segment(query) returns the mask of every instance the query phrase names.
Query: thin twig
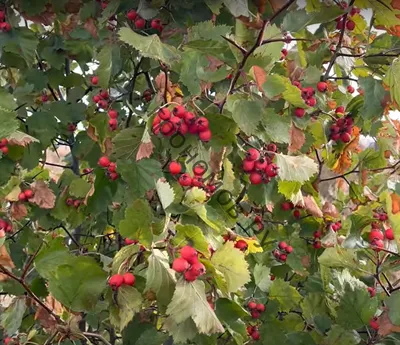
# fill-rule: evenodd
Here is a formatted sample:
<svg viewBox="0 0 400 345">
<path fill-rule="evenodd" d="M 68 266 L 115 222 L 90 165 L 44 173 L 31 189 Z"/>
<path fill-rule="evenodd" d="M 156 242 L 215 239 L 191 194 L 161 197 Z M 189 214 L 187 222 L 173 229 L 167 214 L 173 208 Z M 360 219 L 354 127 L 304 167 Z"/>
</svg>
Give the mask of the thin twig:
<svg viewBox="0 0 400 345">
<path fill-rule="evenodd" d="M 246 49 L 240 46 L 239 44 L 232 40 L 226 37 L 221 35 L 221 37 L 237 48 L 244 56 L 247 52 Z"/>
<path fill-rule="evenodd" d="M 46 165 L 58 167 L 68 169 L 72 169 L 72 166 L 67 166 L 54 163 L 50 163 L 42 160 L 38 160 L 40 161 L 38 162 L 44 165 Z"/>
<path fill-rule="evenodd" d="M 105 339 L 102 335 L 90 332 L 82 332 L 82 335 L 88 338 L 94 338 L 99 340 L 105 344 L 108 345 L 113 345 L 110 342 Z"/>
<path fill-rule="evenodd" d="M 130 124 L 133 114 L 133 110 L 131 109 L 133 101 L 133 94 L 137 78 L 139 74 L 139 70 L 141 66 L 143 59 L 142 57 L 137 64 L 134 69 L 134 72 L 132 78 L 130 82 L 129 91 L 129 103 L 131 106 L 130 108 L 128 117 L 126 121 L 125 128 L 128 128 Z"/>
<path fill-rule="evenodd" d="M 24 268 L 23 272 L 21 276 L 21 280 L 24 280 L 29 270 L 29 269 L 40 250 L 43 244 L 43 242 L 41 242 L 38 247 L 34 253 L 35 254 L 32 254 Z"/>
</svg>

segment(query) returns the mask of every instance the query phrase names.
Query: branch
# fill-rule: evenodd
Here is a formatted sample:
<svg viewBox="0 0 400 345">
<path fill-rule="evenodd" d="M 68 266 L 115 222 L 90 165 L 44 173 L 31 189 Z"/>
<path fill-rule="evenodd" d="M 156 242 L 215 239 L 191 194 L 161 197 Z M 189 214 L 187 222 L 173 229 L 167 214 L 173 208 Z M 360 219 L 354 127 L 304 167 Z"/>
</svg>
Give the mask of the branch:
<svg viewBox="0 0 400 345">
<path fill-rule="evenodd" d="M 275 39 L 269 39 L 262 41 L 261 45 L 262 45 L 275 42 L 285 42 L 289 40 L 292 41 L 307 41 L 311 42 L 315 41 L 311 39 L 295 38 L 279 38 Z"/>
<path fill-rule="evenodd" d="M 357 83 L 358 79 L 353 78 L 349 77 L 329 77 L 326 79 L 337 80 L 347 80 L 356 81 Z"/>
<path fill-rule="evenodd" d="M 139 74 L 139 70 L 143 60 L 143 58 L 141 58 L 135 67 L 134 70 L 133 76 L 130 82 L 129 93 L 129 102 L 132 106 L 133 98 L 133 92 L 135 87 L 136 81 L 137 78 Z M 125 128 L 128 128 L 130 124 L 133 115 L 133 111 L 130 106 L 129 114 L 128 117 L 126 121 Z"/>
<path fill-rule="evenodd" d="M 239 44 L 232 40 L 226 37 L 221 35 L 221 37 L 237 48 L 244 56 L 247 52 L 246 49 L 240 46 Z"/>
<path fill-rule="evenodd" d="M 50 163 L 42 160 L 39 160 L 39 164 L 40 163 L 44 165 L 46 165 L 58 167 L 66 169 L 72 169 L 72 166 L 67 166 L 54 163 Z"/>
<path fill-rule="evenodd" d="M 29 269 L 40 250 L 43 244 L 43 242 L 41 242 L 37 249 L 34 253 L 29 259 L 25 267 L 21 276 L 21 280 L 24 280 L 27 274 Z"/>
<path fill-rule="evenodd" d="M 105 339 L 102 335 L 94 333 L 88 332 L 82 332 L 83 335 L 88 338 L 94 338 L 99 340 L 105 344 L 107 345 L 111 345 L 111 343 Z"/>
</svg>

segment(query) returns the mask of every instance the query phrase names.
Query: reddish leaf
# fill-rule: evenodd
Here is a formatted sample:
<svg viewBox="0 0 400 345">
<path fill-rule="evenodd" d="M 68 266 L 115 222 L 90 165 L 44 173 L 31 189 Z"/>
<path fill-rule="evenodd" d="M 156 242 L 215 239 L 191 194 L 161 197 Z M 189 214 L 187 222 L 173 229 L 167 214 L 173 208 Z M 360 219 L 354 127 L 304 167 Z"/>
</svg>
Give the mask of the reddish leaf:
<svg viewBox="0 0 400 345">
<path fill-rule="evenodd" d="M 379 335 L 384 337 L 392 333 L 399 333 L 400 331 L 400 326 L 393 325 L 389 317 L 388 308 L 385 308 L 384 312 L 380 315 L 377 321 L 379 325 L 378 333 Z"/>
<path fill-rule="evenodd" d="M 12 203 L 10 211 L 11 211 L 11 216 L 16 220 L 20 220 L 27 216 L 28 212 L 26 207 L 25 204 L 19 202 L 16 202 Z"/>
<path fill-rule="evenodd" d="M 295 152 L 301 149 L 304 144 L 306 139 L 303 131 L 297 127 L 292 123 L 292 125 L 290 129 L 290 137 L 289 152 Z"/>
<path fill-rule="evenodd" d="M 142 142 L 139 147 L 136 157 L 136 161 L 138 161 L 144 158 L 149 158 L 153 152 L 154 146 L 152 142 L 151 141 L 149 142 Z"/>
<path fill-rule="evenodd" d="M 261 92 L 262 92 L 263 89 L 262 86 L 265 82 L 266 80 L 266 74 L 265 70 L 260 67 L 255 65 L 255 66 L 252 67 L 255 80 L 258 87 Z"/>
<path fill-rule="evenodd" d="M 337 218 L 339 217 L 339 213 L 335 205 L 329 202 L 325 202 L 325 203 L 322 208 L 323 215 L 325 216 L 329 216 L 333 218 Z"/>
<path fill-rule="evenodd" d="M 398 194 L 394 193 L 391 194 L 392 204 L 392 213 L 394 214 L 398 214 L 396 213 L 400 212 L 400 196 Z"/>
<path fill-rule="evenodd" d="M 7 269 L 11 270 L 11 269 L 15 268 L 15 266 L 7 250 L 5 245 L 1 245 L 3 246 L 0 246 L 0 264 L 4 266 Z M 0 273 L 0 282 L 8 279 L 10 278 L 6 275 L 2 273 Z"/>
<path fill-rule="evenodd" d="M 305 208 L 308 212 L 310 214 L 313 216 L 321 218 L 323 217 L 323 214 L 321 210 L 317 204 L 315 200 L 312 196 L 309 195 L 304 197 L 304 206 Z"/>
<path fill-rule="evenodd" d="M 44 181 L 40 180 L 34 182 L 31 186 L 34 192 L 34 197 L 28 200 L 32 203 L 35 204 L 41 208 L 46 209 L 51 209 L 54 207 L 56 198 L 55 194 L 53 192 L 47 185 Z"/>
</svg>

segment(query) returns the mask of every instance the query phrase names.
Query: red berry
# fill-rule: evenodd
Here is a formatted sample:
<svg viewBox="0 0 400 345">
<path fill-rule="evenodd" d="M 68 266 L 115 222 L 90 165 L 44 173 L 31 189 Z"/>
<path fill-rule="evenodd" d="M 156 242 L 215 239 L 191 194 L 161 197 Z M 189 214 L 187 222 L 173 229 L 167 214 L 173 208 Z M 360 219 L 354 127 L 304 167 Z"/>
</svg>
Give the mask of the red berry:
<svg viewBox="0 0 400 345">
<path fill-rule="evenodd" d="M 280 254 L 279 256 L 279 260 L 283 262 L 286 262 L 287 258 L 287 255 L 285 254 Z"/>
<path fill-rule="evenodd" d="M 385 233 L 385 237 L 389 240 L 394 240 L 395 238 L 394 233 L 392 228 L 387 228 L 389 229 L 386 229 Z"/>
<path fill-rule="evenodd" d="M 169 170 L 172 175 L 176 175 L 180 173 L 182 169 L 182 168 L 180 163 L 175 161 L 172 161 L 169 165 Z"/>
<path fill-rule="evenodd" d="M 8 143 L 8 139 L 6 138 L 2 138 L 0 141 L 0 146 L 6 146 Z"/>
<path fill-rule="evenodd" d="M 286 57 L 288 54 L 288 50 L 284 48 L 284 49 L 281 50 L 282 55 Z"/>
<path fill-rule="evenodd" d="M 107 170 L 111 173 L 112 172 L 116 172 L 117 165 L 115 164 L 117 163 L 111 162 L 109 165 Z"/>
<path fill-rule="evenodd" d="M 349 20 L 346 22 L 346 26 L 347 30 L 352 31 L 355 29 L 355 22 L 353 20 Z"/>
<path fill-rule="evenodd" d="M 250 335 L 257 329 L 253 326 L 250 325 L 246 327 L 246 332 L 247 330 L 248 335 Z"/>
<path fill-rule="evenodd" d="M 253 319 L 258 319 L 260 317 L 260 313 L 258 311 L 254 310 L 251 312 L 251 315 Z"/>
<path fill-rule="evenodd" d="M 197 276 L 198 276 L 202 275 L 206 273 L 206 270 L 203 264 L 199 262 L 196 262 L 191 266 L 190 271 Z"/>
<path fill-rule="evenodd" d="M 197 164 L 197 165 L 193 167 L 193 172 L 195 176 L 203 176 L 207 169 L 207 167 L 202 164 Z"/>
<path fill-rule="evenodd" d="M 184 173 L 179 177 L 178 181 L 180 185 L 185 187 L 190 186 L 191 186 L 192 182 L 192 179 L 190 175 L 186 173 Z"/>
<path fill-rule="evenodd" d="M 178 258 L 174 260 L 172 265 L 172 269 L 179 273 L 182 273 L 189 269 L 190 265 L 185 259 L 181 258 Z"/>
<path fill-rule="evenodd" d="M 117 180 L 119 176 L 118 173 L 111 172 L 110 174 L 109 172 L 109 179 L 113 181 Z"/>
<path fill-rule="evenodd" d="M 268 163 L 265 159 L 261 158 L 260 159 L 256 161 L 254 166 L 256 170 L 260 170 L 261 171 L 266 169 L 268 165 Z"/>
<path fill-rule="evenodd" d="M 301 214 L 300 210 L 297 209 L 293 211 L 293 216 L 298 219 L 299 217 L 300 219 Z"/>
<path fill-rule="evenodd" d="M 197 176 L 196 176 L 192 178 L 192 186 L 196 187 L 200 187 L 203 186 L 203 179 L 201 177 Z"/>
<path fill-rule="evenodd" d="M 283 202 L 281 206 L 282 210 L 287 211 L 291 210 L 292 208 L 293 210 L 293 204 L 290 202 Z"/>
<path fill-rule="evenodd" d="M 251 334 L 251 338 L 256 341 L 260 339 L 260 335 L 259 331 L 255 331 Z"/>
<path fill-rule="evenodd" d="M 249 179 L 251 183 L 251 184 L 258 185 L 256 184 L 261 184 L 263 179 L 261 174 L 257 172 L 252 172 L 249 177 Z"/>
<path fill-rule="evenodd" d="M 32 198 L 34 194 L 34 192 L 30 189 L 28 189 L 24 191 L 25 197 L 28 199 Z"/>
<path fill-rule="evenodd" d="M 373 249 L 378 252 L 384 247 L 384 242 L 381 240 L 377 239 L 373 241 L 372 242 L 371 244 L 374 248 Z"/>
<path fill-rule="evenodd" d="M 127 12 L 127 18 L 132 21 L 134 21 L 136 19 L 137 15 L 137 14 L 136 10 L 133 9 Z"/>
<path fill-rule="evenodd" d="M 210 130 L 206 130 L 204 131 L 203 131 L 199 133 L 199 137 L 202 142 L 208 142 L 211 138 L 212 135 Z"/>
<path fill-rule="evenodd" d="M 326 82 L 320 82 L 317 84 L 317 88 L 319 92 L 326 92 L 328 88 L 328 86 Z"/>
<path fill-rule="evenodd" d="M 171 114 L 168 108 L 161 108 L 158 112 L 158 116 L 163 120 L 169 120 L 171 118 Z"/>
<path fill-rule="evenodd" d="M 277 152 L 277 147 L 274 143 L 270 143 L 269 145 L 268 143 L 267 150 L 273 152 Z"/>
<path fill-rule="evenodd" d="M 145 19 L 138 17 L 135 21 L 134 23 L 136 28 L 136 29 L 140 30 L 144 28 L 146 23 Z"/>
<path fill-rule="evenodd" d="M 92 96 L 94 97 L 92 98 L 95 103 L 99 103 L 101 99 L 99 95 L 94 95 L 96 96 Z"/>
<path fill-rule="evenodd" d="M 124 280 L 123 276 L 119 274 L 114 274 L 116 275 L 111 276 L 109 280 L 109 285 L 110 285 L 112 289 L 117 289 L 123 284 Z"/>
<path fill-rule="evenodd" d="M 207 118 L 203 117 L 199 117 L 196 121 L 196 123 L 198 127 L 198 131 L 201 132 L 205 131 L 209 129 L 209 122 Z"/>
<path fill-rule="evenodd" d="M 97 85 L 99 81 L 99 77 L 97 76 L 92 76 L 91 78 L 91 82 L 93 85 Z"/>
<path fill-rule="evenodd" d="M 265 168 L 265 172 L 267 176 L 272 178 L 273 177 L 277 176 L 278 172 L 278 167 L 273 163 L 271 164 L 270 164 Z"/>
<path fill-rule="evenodd" d="M 248 247 L 248 245 L 246 241 L 242 240 L 238 240 L 235 244 L 234 247 L 242 251 L 246 251 Z"/>
<path fill-rule="evenodd" d="M 284 250 L 285 250 L 287 246 L 288 246 L 286 242 L 282 241 L 278 244 L 279 249 Z"/>
<path fill-rule="evenodd" d="M 270 276 L 270 280 L 273 281 L 274 281 L 276 277 L 272 274 Z"/>
<path fill-rule="evenodd" d="M 254 222 L 257 223 L 262 223 L 262 219 L 261 216 L 257 215 L 256 216 L 254 219 Z"/>
<path fill-rule="evenodd" d="M 188 132 L 192 134 L 198 134 L 198 127 L 196 123 L 191 123 L 193 124 L 188 125 Z"/>
<path fill-rule="evenodd" d="M 367 290 L 369 293 L 371 298 L 375 296 L 376 294 L 376 290 L 372 287 L 368 287 Z"/>
<path fill-rule="evenodd" d="M 18 197 L 19 201 L 23 201 L 26 200 L 26 196 L 24 192 L 20 192 L 22 193 L 19 193 Z"/>
<path fill-rule="evenodd" d="M 184 120 L 187 125 L 190 125 L 194 123 L 196 118 L 196 116 L 191 112 L 186 112 L 184 115 Z"/>
<path fill-rule="evenodd" d="M 369 234 L 369 241 L 372 242 L 375 240 L 383 240 L 384 238 L 384 233 L 383 235 L 382 231 L 378 230 L 372 230 Z"/>
<path fill-rule="evenodd" d="M 124 243 L 127 245 L 137 244 L 138 242 L 137 240 L 133 240 L 128 238 L 125 238 Z"/>
<path fill-rule="evenodd" d="M 118 112 L 116 110 L 110 109 L 108 112 L 109 117 L 113 119 L 116 119 L 118 116 Z"/>
<path fill-rule="evenodd" d="M 344 106 L 340 106 L 336 108 L 335 113 L 339 113 L 344 114 L 345 111 L 345 107 Z"/>
<path fill-rule="evenodd" d="M 178 117 L 182 119 L 182 117 L 183 119 L 186 113 L 186 108 L 183 106 L 180 105 L 176 106 L 173 110 L 173 114 Z"/>
<path fill-rule="evenodd" d="M 338 141 L 339 140 L 341 136 L 340 133 L 334 133 L 336 134 L 331 134 L 330 139 L 334 141 Z"/>
<path fill-rule="evenodd" d="M 116 130 L 118 125 L 118 123 L 117 119 L 111 118 L 110 118 L 108 122 L 108 124 L 111 130 Z"/>
<path fill-rule="evenodd" d="M 47 94 L 43 94 L 41 97 L 41 101 L 44 103 L 46 103 L 48 101 L 48 97 Z"/>
<path fill-rule="evenodd" d="M 253 170 L 255 166 L 255 162 L 254 161 L 244 160 L 242 166 L 243 171 L 248 172 L 254 171 Z"/>
<path fill-rule="evenodd" d="M 68 206 L 72 206 L 74 202 L 75 201 L 71 198 L 67 198 L 66 201 L 66 205 Z"/>
<path fill-rule="evenodd" d="M 295 111 L 295 116 L 299 118 L 301 118 L 305 116 L 305 109 L 301 108 L 296 108 Z"/>
<path fill-rule="evenodd" d="M 353 86 L 349 85 L 348 87 L 347 85 L 347 90 L 350 94 L 354 93 L 355 90 Z"/>
<path fill-rule="evenodd" d="M 79 208 L 80 204 L 81 204 L 80 200 L 74 200 L 73 205 L 75 208 Z"/>
<path fill-rule="evenodd" d="M 175 132 L 175 127 L 171 122 L 167 121 L 163 123 L 162 124 L 160 130 L 162 134 L 166 136 L 170 136 L 174 134 Z"/>
<path fill-rule="evenodd" d="M 100 95 L 101 98 L 105 100 L 107 100 L 109 97 L 109 92 L 106 90 L 102 90 L 99 95 Z"/>
<path fill-rule="evenodd" d="M 315 98 L 311 98 L 307 99 L 305 103 L 309 106 L 313 107 L 315 106 L 317 102 Z"/>
<path fill-rule="evenodd" d="M 3 155 L 7 155 L 9 151 L 8 147 L 6 146 L 4 146 L 0 148 L 1 152 L 2 150 Z"/>
<path fill-rule="evenodd" d="M 369 324 L 371 328 L 375 330 L 379 330 L 379 323 L 378 323 L 376 318 L 374 318 L 370 320 Z"/>
<path fill-rule="evenodd" d="M 258 150 L 254 148 L 249 148 L 247 152 L 246 153 L 246 160 L 253 161 L 255 161 L 259 159 L 260 158 L 260 154 Z"/>
<path fill-rule="evenodd" d="M 342 16 L 338 22 L 337 21 L 336 28 L 338 30 L 342 30 L 344 28 L 345 24 Z"/>
<path fill-rule="evenodd" d="M 345 143 L 347 143 L 351 141 L 351 135 L 349 133 L 345 132 L 341 134 L 340 139 Z"/>
<path fill-rule="evenodd" d="M 185 135 L 188 131 L 188 126 L 185 122 L 181 122 L 179 126 L 178 132 L 182 135 Z"/>
<path fill-rule="evenodd" d="M 388 215 L 386 213 L 382 213 L 381 215 L 380 213 L 379 220 L 383 222 L 387 220 L 388 220 Z"/>
<path fill-rule="evenodd" d="M 293 247 L 291 246 L 287 246 L 285 249 L 286 253 L 290 254 L 291 253 L 293 252 Z"/>
<path fill-rule="evenodd" d="M 301 83 L 298 81 L 293 81 L 292 84 L 293 85 L 300 89 L 301 89 Z"/>
<path fill-rule="evenodd" d="M 11 337 L 8 337 L 4 338 L 4 345 L 8 345 L 11 344 L 12 340 L 12 338 Z"/>
<path fill-rule="evenodd" d="M 265 305 L 260 303 L 256 305 L 257 312 L 258 311 L 261 313 L 265 311 Z"/>
<path fill-rule="evenodd" d="M 196 280 L 198 276 L 194 274 L 195 273 L 189 270 L 188 270 L 184 272 L 184 276 L 185 280 L 191 282 Z"/>
<path fill-rule="evenodd" d="M 313 247 L 316 249 L 320 249 L 322 245 L 320 241 L 314 241 L 313 243 Z"/>
<path fill-rule="evenodd" d="M 313 235 L 314 238 L 317 239 L 321 238 L 322 235 L 320 231 L 315 231 Z"/>
<path fill-rule="evenodd" d="M 98 165 L 104 168 L 108 167 L 110 165 L 110 161 L 108 157 L 104 156 L 102 156 L 98 161 Z"/>
<path fill-rule="evenodd" d="M 247 306 L 249 310 L 253 310 L 256 309 L 257 305 L 258 304 L 253 301 L 250 301 Z"/>
<path fill-rule="evenodd" d="M 11 29 L 11 25 L 9 23 L 5 22 L 1 23 L 0 24 L 0 29 L 4 31 L 5 32 L 9 32 Z"/>
<path fill-rule="evenodd" d="M 196 250 L 192 247 L 188 245 L 185 246 L 181 248 L 181 257 L 187 261 L 192 265 L 198 261 L 198 254 Z"/>
<path fill-rule="evenodd" d="M 336 125 L 332 125 L 330 128 L 330 132 L 333 134 L 339 133 L 340 132 L 340 128 Z"/>
<path fill-rule="evenodd" d="M 162 31 L 163 27 L 161 23 L 161 20 L 157 18 L 151 21 L 151 24 L 150 24 L 153 29 L 157 30 Z"/>
<path fill-rule="evenodd" d="M 101 99 L 98 103 L 98 106 L 103 109 L 106 109 L 108 106 L 108 102 L 106 101 Z"/>
<path fill-rule="evenodd" d="M 130 286 L 133 286 L 135 282 L 135 277 L 132 273 L 128 272 L 123 275 L 123 284 Z"/>
</svg>

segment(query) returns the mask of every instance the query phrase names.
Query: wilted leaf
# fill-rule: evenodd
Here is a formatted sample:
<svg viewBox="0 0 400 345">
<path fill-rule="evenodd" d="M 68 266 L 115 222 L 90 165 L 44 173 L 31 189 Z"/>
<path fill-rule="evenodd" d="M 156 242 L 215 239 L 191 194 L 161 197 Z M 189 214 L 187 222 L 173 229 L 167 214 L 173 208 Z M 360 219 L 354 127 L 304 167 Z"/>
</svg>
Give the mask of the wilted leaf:
<svg viewBox="0 0 400 345">
<path fill-rule="evenodd" d="M 310 158 L 306 156 L 290 156 L 282 154 L 276 154 L 277 161 L 277 165 L 279 168 L 278 173 L 279 177 L 283 180 L 293 181 L 304 182 L 310 179 L 314 174 L 318 172 L 318 165 Z"/>
<path fill-rule="evenodd" d="M 384 310 L 382 314 L 378 317 L 377 321 L 379 325 L 378 333 L 379 335 L 384 337 L 392 333 L 400 333 L 400 326 L 396 325 L 394 325 L 390 319 L 389 314 L 389 310 L 394 308 L 393 307 L 392 305 L 388 305 L 390 306 Z"/>
<path fill-rule="evenodd" d="M 10 211 L 11 211 L 11 216 L 16 220 L 20 220 L 27 216 L 28 212 L 26 207 L 25 204 L 19 202 L 16 202 L 12 203 Z"/>
<path fill-rule="evenodd" d="M 255 65 L 251 68 L 251 72 L 252 72 L 257 85 L 260 91 L 262 91 L 262 87 L 266 80 L 266 74 L 265 70 L 260 67 Z"/>
<path fill-rule="evenodd" d="M 322 211 L 324 216 L 329 216 L 333 218 L 337 218 L 339 217 L 339 213 L 335 205 L 327 201 L 323 204 Z"/>
<path fill-rule="evenodd" d="M 136 161 L 138 161 L 142 159 L 143 158 L 148 158 L 152 155 L 154 147 L 153 142 L 152 144 L 151 138 L 148 131 L 146 130 L 145 130 L 140 144 L 136 155 Z"/>
<path fill-rule="evenodd" d="M 16 131 L 8 136 L 8 141 L 10 145 L 17 145 L 24 146 L 24 147 L 33 142 L 39 142 L 39 140 L 25 133 L 20 131 Z"/>
<path fill-rule="evenodd" d="M 317 204 L 313 196 L 308 195 L 303 198 L 304 200 L 304 206 L 308 213 L 315 217 L 323 218 L 323 213 Z"/>
<path fill-rule="evenodd" d="M 292 125 L 290 129 L 290 141 L 289 146 L 288 148 L 289 152 L 295 152 L 301 149 L 304 144 L 306 139 L 304 133 L 301 129 L 297 128 L 292 122 Z"/>
<path fill-rule="evenodd" d="M 34 196 L 30 199 L 28 200 L 32 203 L 35 204 L 41 208 L 46 209 L 52 209 L 55 205 L 55 203 L 56 197 L 53 191 L 49 188 L 45 182 L 41 180 L 36 180 L 31 186 L 33 190 L 34 194 Z"/>
</svg>

